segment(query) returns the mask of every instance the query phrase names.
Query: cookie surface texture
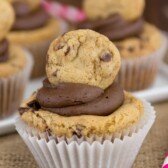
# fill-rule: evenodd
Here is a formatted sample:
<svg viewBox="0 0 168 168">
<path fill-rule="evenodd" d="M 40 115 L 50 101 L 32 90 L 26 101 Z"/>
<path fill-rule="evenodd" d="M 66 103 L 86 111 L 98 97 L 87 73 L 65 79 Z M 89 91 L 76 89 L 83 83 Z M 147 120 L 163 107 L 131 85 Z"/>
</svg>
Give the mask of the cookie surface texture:
<svg viewBox="0 0 168 168">
<path fill-rule="evenodd" d="M 65 34 L 61 36 L 51 43 L 47 56 L 47 61 L 46 70 L 47 76 L 51 84 L 55 85 L 59 83 L 67 82 L 74 83 L 81 83 L 99 87 L 105 89 L 112 84 L 119 70 L 120 66 L 120 55 L 117 49 L 114 45 L 109 39 L 102 35 L 91 30 L 80 30 L 76 31 L 72 31 Z"/>
</svg>

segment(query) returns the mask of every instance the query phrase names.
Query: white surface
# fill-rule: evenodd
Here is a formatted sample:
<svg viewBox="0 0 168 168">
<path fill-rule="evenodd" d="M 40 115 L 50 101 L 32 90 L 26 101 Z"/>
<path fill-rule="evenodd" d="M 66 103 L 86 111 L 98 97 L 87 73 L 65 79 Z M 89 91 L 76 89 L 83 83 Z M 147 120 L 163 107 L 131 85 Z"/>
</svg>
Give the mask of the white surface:
<svg viewBox="0 0 168 168">
<path fill-rule="evenodd" d="M 168 100 L 168 65 L 163 63 L 162 63 L 160 71 L 155 82 L 152 87 L 149 88 L 145 90 L 137 92 L 134 92 L 134 96 L 135 95 L 138 97 L 143 98 L 152 103 L 161 101 L 166 100 Z"/>
<path fill-rule="evenodd" d="M 14 122 L 15 124 L 15 119 L 16 119 L 18 115 L 16 114 L 14 114 L 14 115 L 4 120 L 0 120 L 0 135 L 5 135 L 3 134 L 11 133 L 15 131 Z"/>
</svg>

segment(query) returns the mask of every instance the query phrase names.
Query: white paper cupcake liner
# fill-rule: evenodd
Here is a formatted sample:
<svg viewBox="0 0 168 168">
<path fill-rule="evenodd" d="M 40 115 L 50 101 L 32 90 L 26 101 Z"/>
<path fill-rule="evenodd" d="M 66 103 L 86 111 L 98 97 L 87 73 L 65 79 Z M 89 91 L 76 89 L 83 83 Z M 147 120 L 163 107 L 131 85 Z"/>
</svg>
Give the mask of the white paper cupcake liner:
<svg viewBox="0 0 168 168">
<path fill-rule="evenodd" d="M 79 138 L 75 136 L 69 139 L 65 137 L 54 137 L 46 133 L 41 133 L 37 130 L 32 128 L 27 125 L 22 121 L 19 118 L 16 123 L 16 129 L 22 138 L 29 148 L 31 152 L 35 158 L 40 168 L 129 168 L 131 167 L 142 144 L 146 136 L 154 122 L 155 118 L 155 112 L 152 106 L 148 103 L 144 101 L 145 112 L 143 116 L 139 122 L 128 128 L 117 133 L 111 135 L 100 137 L 94 136 L 90 138 L 83 137 Z"/>
<path fill-rule="evenodd" d="M 6 78 L 0 78 L 0 119 L 7 117 L 13 114 L 18 108 L 22 100 L 24 93 L 25 88 L 28 82 L 29 77 L 32 69 L 33 63 L 32 57 L 28 51 L 24 51 L 28 54 L 25 54 L 27 59 L 27 63 L 25 67 L 17 73 Z"/>
<path fill-rule="evenodd" d="M 150 55 L 142 56 L 137 57 L 133 59 L 122 59 L 122 63 L 120 71 L 116 80 L 121 83 L 125 90 L 134 91 L 144 89 L 152 85 L 154 81 L 158 71 L 160 65 L 166 53 L 167 47 L 167 39 L 165 35 L 163 35 L 163 43 L 161 47 L 155 52 L 151 53 Z"/>
</svg>

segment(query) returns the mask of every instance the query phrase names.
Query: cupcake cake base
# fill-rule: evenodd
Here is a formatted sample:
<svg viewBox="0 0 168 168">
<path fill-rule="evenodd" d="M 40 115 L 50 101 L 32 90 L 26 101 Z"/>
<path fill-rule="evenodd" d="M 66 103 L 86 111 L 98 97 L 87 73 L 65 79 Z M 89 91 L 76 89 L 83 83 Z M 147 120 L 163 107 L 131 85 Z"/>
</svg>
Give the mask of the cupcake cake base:
<svg viewBox="0 0 168 168">
<path fill-rule="evenodd" d="M 163 33 L 162 35 L 162 44 L 160 48 L 150 54 L 148 54 L 130 59 L 128 58 L 122 58 L 122 65 L 120 71 L 116 80 L 117 82 L 121 83 L 123 87 L 127 90 L 132 91 L 136 91 L 148 88 L 149 87 L 152 85 L 155 79 L 158 72 L 160 66 L 164 58 L 167 47 L 167 39 L 165 35 Z"/>
<path fill-rule="evenodd" d="M 104 137 L 100 137 L 94 136 L 89 138 L 85 137 L 78 138 L 76 135 L 71 138 L 61 137 L 55 137 L 50 135 L 49 132 L 41 133 L 36 129 L 30 127 L 22 121 L 19 118 L 16 123 L 16 128 L 18 132 L 22 138 L 29 148 L 36 160 L 40 168 L 50 168 L 61 167 L 68 168 L 70 167 L 77 168 L 81 167 L 86 168 L 97 168 L 101 167 L 106 168 L 112 167 L 113 168 L 130 168 L 132 165 L 141 146 L 143 141 L 150 129 L 154 122 L 155 118 L 155 112 L 152 106 L 143 100 L 145 111 L 144 115 L 139 122 L 130 127 L 119 132 L 111 135 L 105 135 Z"/>
</svg>

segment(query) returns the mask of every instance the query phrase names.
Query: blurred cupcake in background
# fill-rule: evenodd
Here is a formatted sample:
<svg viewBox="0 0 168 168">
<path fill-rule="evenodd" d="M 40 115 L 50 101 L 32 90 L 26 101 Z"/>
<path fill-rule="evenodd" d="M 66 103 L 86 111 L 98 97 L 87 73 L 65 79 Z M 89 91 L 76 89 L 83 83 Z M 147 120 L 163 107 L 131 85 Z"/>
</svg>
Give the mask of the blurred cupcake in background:
<svg viewBox="0 0 168 168">
<path fill-rule="evenodd" d="M 166 0 L 146 0 L 146 6 L 144 14 L 145 19 L 151 23 L 157 26 L 162 30 L 163 30 L 167 37 L 168 40 L 168 1 Z M 168 49 L 166 54 L 165 61 L 168 65 Z"/>
<path fill-rule="evenodd" d="M 59 21 L 54 18 L 50 17 L 42 8 L 40 2 L 41 4 L 41 0 L 10 0 L 15 12 L 16 18 L 16 19 L 13 25 L 12 30 L 9 34 L 8 37 L 11 43 L 21 45 L 26 48 L 32 53 L 34 60 L 35 63 L 33 69 L 32 76 L 33 78 L 43 76 L 45 73 L 45 65 L 47 49 L 51 41 L 57 36 L 60 31 L 60 25 Z"/>
<path fill-rule="evenodd" d="M 167 46 L 167 41 L 163 34 L 154 26 L 144 21 L 143 17 L 142 17 L 145 5 L 144 0 L 123 0 L 119 1 L 113 0 L 109 1 L 107 0 L 103 1 L 91 0 L 84 0 L 83 5 L 83 9 L 86 15 L 86 20 L 77 24 L 76 27 L 78 29 L 91 29 L 106 35 L 109 39 L 115 43 L 121 53 L 122 63 L 121 69 L 118 76 L 117 81 L 119 81 L 126 90 L 134 91 L 143 89 L 147 88 L 152 85 L 155 79 L 160 64 L 165 54 Z"/>
<path fill-rule="evenodd" d="M 18 108 L 22 100 L 24 94 L 25 88 L 29 78 L 31 71 L 33 63 L 32 59 L 30 55 L 30 54 L 19 46 L 16 46 L 10 43 L 7 38 L 7 35 L 14 22 L 14 12 L 12 6 L 6 1 L 1 1 L 0 4 L 0 119 L 2 119 L 14 114 Z"/>
<path fill-rule="evenodd" d="M 155 119 L 155 113 L 150 104 L 135 97 L 129 93 L 125 92 L 119 83 L 115 82 L 115 78 L 119 71 L 121 62 L 120 58 L 120 54 L 114 44 L 106 37 L 98 33 L 91 30 L 77 30 L 66 33 L 55 40 L 51 44 L 48 51 L 46 69 L 47 78 L 43 82 L 43 87 L 36 92 L 26 101 L 20 106 L 20 117 L 16 123 L 16 128 L 18 132 L 27 145 L 41 168 L 53 168 L 57 167 L 76 168 L 84 167 L 105 168 L 113 167 L 118 168 L 130 168 L 132 165 L 141 146 Z"/>
</svg>

